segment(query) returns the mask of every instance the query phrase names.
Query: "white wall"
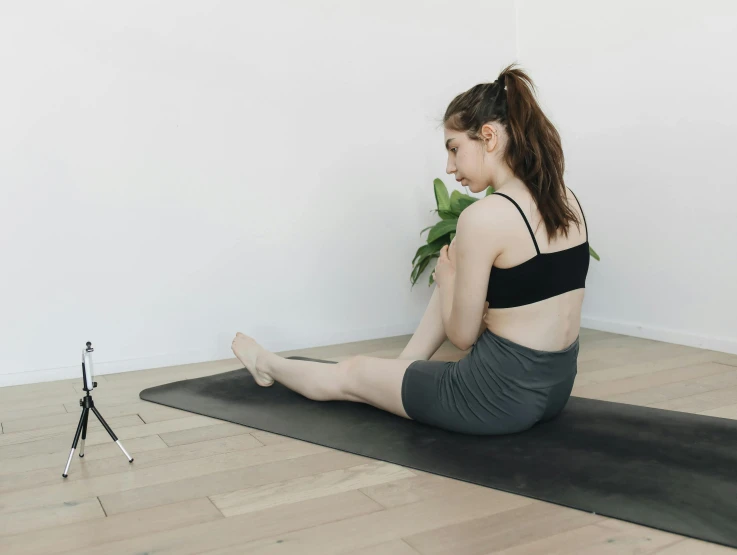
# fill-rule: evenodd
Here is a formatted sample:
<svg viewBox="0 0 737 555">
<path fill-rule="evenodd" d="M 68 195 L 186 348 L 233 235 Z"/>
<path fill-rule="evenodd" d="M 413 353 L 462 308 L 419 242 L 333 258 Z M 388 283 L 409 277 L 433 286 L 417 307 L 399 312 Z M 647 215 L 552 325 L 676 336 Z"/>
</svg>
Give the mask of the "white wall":
<svg viewBox="0 0 737 555">
<path fill-rule="evenodd" d="M 411 259 L 427 237 L 418 232 L 436 221 L 432 180 L 441 176 L 450 187 L 458 184 L 444 173 L 446 160 L 440 119 L 452 97 L 479 82 L 491 82 L 516 57 L 515 7 L 513 1 L 304 1 L 240 2 L 167 1 L 7 2 L 0 4 L 0 215 L 0 386 L 78 377 L 85 341 L 93 343 L 98 374 L 229 358 L 231 339 L 238 330 L 253 336 L 268 349 L 278 351 L 413 333 L 429 300 L 428 269 L 410 290 Z"/>
<path fill-rule="evenodd" d="M 593 244 L 603 259 L 591 262 L 583 326 L 737 353 L 737 174 L 733 167 L 736 140 L 737 8 L 732 2 L 443 1 L 361 2 L 283 0 L 276 2 L 21 2 L 0 5 L 0 193 L 0 296 L 0 386 L 77 377 L 84 341 L 93 341 L 98 374 L 230 358 L 230 341 L 237 330 L 252 335 L 270 350 L 276 351 L 413 333 L 429 300 L 428 271 L 410 291 L 410 260 L 423 240 L 418 231 L 435 222 L 432 179 L 446 178 L 440 118 L 452 97 L 479 82 L 493 81 L 502 67 L 517 60 L 537 83 L 540 103 L 561 132 L 566 160 L 566 180 L 584 205 Z"/>
<path fill-rule="evenodd" d="M 726 1 L 631 0 L 612 2 L 518 0 L 518 59 L 536 81 L 545 111 L 561 132 L 566 160 L 566 183 L 577 193 L 589 223 L 591 244 L 601 256 L 601 262 L 592 261 L 583 313 L 583 326 L 737 354 L 737 172 L 734 165 L 737 142 L 737 62 L 737 3 Z"/>
</svg>

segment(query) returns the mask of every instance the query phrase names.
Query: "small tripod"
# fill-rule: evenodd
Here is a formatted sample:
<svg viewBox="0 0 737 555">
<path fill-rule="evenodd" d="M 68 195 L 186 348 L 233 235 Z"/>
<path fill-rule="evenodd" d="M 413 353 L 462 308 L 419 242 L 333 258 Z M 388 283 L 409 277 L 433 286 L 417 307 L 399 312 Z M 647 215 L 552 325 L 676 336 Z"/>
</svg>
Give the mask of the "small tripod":
<svg viewBox="0 0 737 555">
<path fill-rule="evenodd" d="M 65 479 L 68 475 L 69 467 L 81 433 L 82 440 L 79 455 L 79 457 L 84 457 L 84 445 L 86 437 L 89 411 L 92 410 L 106 430 L 123 452 L 131 464 L 134 460 L 130 456 L 95 406 L 90 391 L 97 386 L 97 382 L 93 381 L 93 370 L 91 354 L 94 350 L 91 346 L 91 342 L 87 342 L 86 347 L 83 351 L 82 358 L 83 388 L 87 395 L 80 399 L 80 406 L 83 407 L 71 450 L 64 472 L 62 475 Z"/>
</svg>

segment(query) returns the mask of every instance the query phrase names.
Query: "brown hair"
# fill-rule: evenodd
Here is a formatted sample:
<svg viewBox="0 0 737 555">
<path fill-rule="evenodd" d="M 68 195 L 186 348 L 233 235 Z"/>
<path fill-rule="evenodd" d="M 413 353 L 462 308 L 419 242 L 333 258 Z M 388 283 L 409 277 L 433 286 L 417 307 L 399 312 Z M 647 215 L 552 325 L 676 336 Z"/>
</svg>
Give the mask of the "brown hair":
<svg viewBox="0 0 737 555">
<path fill-rule="evenodd" d="M 540 212 L 549 237 L 554 237 L 558 229 L 562 228 L 564 235 L 568 237 L 568 225 L 572 220 L 580 228 L 580 222 L 576 214 L 568 207 L 563 176 L 565 164 L 559 133 L 540 108 L 534 96 L 535 85 L 523 70 L 514 68 L 512 63 L 502 71 L 496 82 L 479 84 L 455 97 L 449 105 L 443 118 L 443 123 L 447 129 L 465 133 L 472 140 L 479 141 L 484 139 L 479 130 L 486 123 L 497 122 L 506 129 L 509 139 L 503 157 L 515 176 L 525 184 L 531 193 Z"/>
</svg>

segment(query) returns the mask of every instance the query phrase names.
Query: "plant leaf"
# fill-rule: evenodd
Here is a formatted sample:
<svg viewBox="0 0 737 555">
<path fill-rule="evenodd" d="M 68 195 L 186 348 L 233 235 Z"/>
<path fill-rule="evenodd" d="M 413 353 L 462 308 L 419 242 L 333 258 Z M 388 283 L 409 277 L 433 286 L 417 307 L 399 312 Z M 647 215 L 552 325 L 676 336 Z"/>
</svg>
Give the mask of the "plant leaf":
<svg viewBox="0 0 737 555">
<path fill-rule="evenodd" d="M 474 198 L 467 195 L 462 195 L 462 196 L 458 198 L 457 202 L 460 207 L 461 212 L 466 208 L 477 201 L 478 199 Z"/>
<path fill-rule="evenodd" d="M 457 190 L 453 190 L 450 196 L 450 210 L 454 215 L 459 216 L 462 210 L 459 203 L 459 199 L 462 194 Z"/>
<path fill-rule="evenodd" d="M 478 199 L 469 195 L 464 194 L 457 190 L 454 190 L 451 194 L 450 198 L 451 208 L 451 212 L 457 216 L 460 216 L 460 213 L 466 208 L 478 200 Z"/>
<path fill-rule="evenodd" d="M 450 211 L 450 200 L 447 188 L 442 180 L 437 178 L 433 181 L 434 187 L 434 192 L 436 200 L 437 210 Z"/>
<path fill-rule="evenodd" d="M 437 223 L 430 231 L 427 238 L 428 243 L 435 241 L 445 235 L 451 232 L 455 232 L 457 225 L 457 219 L 450 220 L 443 220 Z"/>
<path fill-rule="evenodd" d="M 452 212 L 441 210 L 434 209 L 430 211 L 436 213 L 439 215 L 440 219 L 446 220 L 447 219 L 453 219 L 459 217 Z"/>
<path fill-rule="evenodd" d="M 413 285 L 416 283 L 419 277 L 433 258 L 439 258 L 439 251 L 446 243 L 444 236 L 419 248 L 413 260 L 414 267 L 411 276 L 411 280 Z"/>
<path fill-rule="evenodd" d="M 442 247 L 445 243 L 442 238 L 435 241 L 422 246 L 417 251 L 412 261 L 412 265 L 418 263 L 418 260 L 430 255 L 437 254 Z"/>
<path fill-rule="evenodd" d="M 435 254 L 426 258 L 414 268 L 411 277 L 412 285 L 416 284 L 419 277 L 424 271 L 429 263 L 433 258 L 439 258 L 439 255 Z"/>
<path fill-rule="evenodd" d="M 600 261 L 600 257 L 599 256 L 589 244 L 589 251 L 590 255 L 598 261 Z"/>
</svg>

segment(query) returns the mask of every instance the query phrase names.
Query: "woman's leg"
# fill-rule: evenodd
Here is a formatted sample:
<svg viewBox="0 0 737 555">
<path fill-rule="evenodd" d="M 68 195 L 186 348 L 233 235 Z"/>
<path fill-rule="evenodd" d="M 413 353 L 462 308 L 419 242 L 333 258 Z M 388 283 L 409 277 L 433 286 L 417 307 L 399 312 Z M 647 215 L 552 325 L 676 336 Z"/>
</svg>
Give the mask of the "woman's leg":
<svg viewBox="0 0 737 555">
<path fill-rule="evenodd" d="M 397 358 L 400 359 L 423 360 L 429 360 L 432 356 L 447 339 L 442 321 L 441 304 L 439 289 L 436 284 L 430 300 L 419 326 L 402 352 Z"/>
</svg>

